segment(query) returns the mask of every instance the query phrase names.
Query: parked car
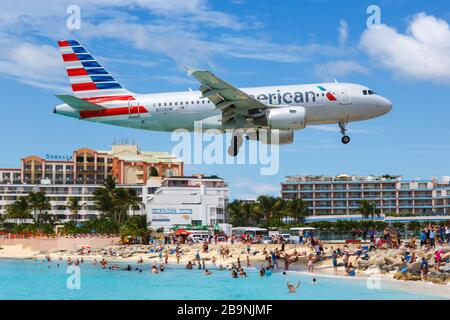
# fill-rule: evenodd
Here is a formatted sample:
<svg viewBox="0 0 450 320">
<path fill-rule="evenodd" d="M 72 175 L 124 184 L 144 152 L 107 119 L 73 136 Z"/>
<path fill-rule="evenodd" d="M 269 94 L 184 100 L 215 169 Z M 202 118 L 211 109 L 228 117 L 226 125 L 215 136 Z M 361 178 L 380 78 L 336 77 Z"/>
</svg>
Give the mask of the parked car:
<svg viewBox="0 0 450 320">
<path fill-rule="evenodd" d="M 224 236 L 218 236 L 217 239 L 218 242 L 227 242 L 227 238 Z"/>
<path fill-rule="evenodd" d="M 278 236 L 283 238 L 285 242 L 290 243 L 290 234 L 288 233 L 281 233 L 283 234 L 279 234 Z"/>
<path fill-rule="evenodd" d="M 270 236 L 264 236 L 262 240 L 262 243 L 265 244 L 272 244 L 273 242 L 272 237 Z"/>
<path fill-rule="evenodd" d="M 198 233 L 192 233 L 194 234 L 190 234 L 187 238 L 187 240 L 192 240 L 193 243 L 202 243 L 208 240 L 209 239 L 209 235 L 208 234 Z"/>
</svg>

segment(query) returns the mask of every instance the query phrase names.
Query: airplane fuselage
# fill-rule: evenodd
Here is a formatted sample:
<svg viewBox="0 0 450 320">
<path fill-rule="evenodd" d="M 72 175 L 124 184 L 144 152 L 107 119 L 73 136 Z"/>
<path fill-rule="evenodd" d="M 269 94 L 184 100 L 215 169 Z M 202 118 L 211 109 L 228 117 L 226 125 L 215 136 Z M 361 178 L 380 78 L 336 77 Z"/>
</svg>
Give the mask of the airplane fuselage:
<svg viewBox="0 0 450 320">
<path fill-rule="evenodd" d="M 262 126 L 242 119 L 234 119 L 223 124 L 221 111 L 207 98 L 201 98 L 202 94 L 199 90 L 182 92 L 157 93 L 153 94 L 133 94 L 129 100 L 97 102 L 106 108 L 106 111 L 99 112 L 95 111 L 79 112 L 65 104 L 55 107 L 55 113 L 90 121 L 126 127 L 157 131 L 171 131 L 179 129 L 193 130 L 196 122 L 201 121 L 202 129 L 232 129 L 257 128 Z M 287 107 L 305 107 L 305 126 L 357 121 L 375 118 L 389 112 L 392 108 L 391 102 L 383 97 L 376 94 L 366 87 L 358 84 L 342 83 L 322 83 L 316 84 L 243 88 L 239 89 L 272 108 Z"/>
</svg>

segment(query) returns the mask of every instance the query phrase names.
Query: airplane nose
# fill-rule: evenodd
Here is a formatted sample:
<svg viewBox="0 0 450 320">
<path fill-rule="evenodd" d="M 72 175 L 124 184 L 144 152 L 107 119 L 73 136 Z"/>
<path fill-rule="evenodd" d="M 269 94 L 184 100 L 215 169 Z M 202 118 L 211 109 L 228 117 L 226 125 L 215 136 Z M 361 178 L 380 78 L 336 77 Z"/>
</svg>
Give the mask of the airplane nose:
<svg viewBox="0 0 450 320">
<path fill-rule="evenodd" d="M 383 97 L 380 97 L 380 99 L 378 105 L 381 109 L 383 113 L 384 115 L 392 110 L 392 102 L 387 99 Z"/>
</svg>

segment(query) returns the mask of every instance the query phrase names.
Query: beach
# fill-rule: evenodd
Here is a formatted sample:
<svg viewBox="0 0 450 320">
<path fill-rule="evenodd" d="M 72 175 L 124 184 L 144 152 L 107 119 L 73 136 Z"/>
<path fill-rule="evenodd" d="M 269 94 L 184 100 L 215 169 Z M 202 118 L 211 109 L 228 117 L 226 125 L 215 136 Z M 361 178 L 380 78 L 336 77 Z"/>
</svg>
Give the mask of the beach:
<svg viewBox="0 0 450 320">
<path fill-rule="evenodd" d="M 17 239 L 13 242 L 6 240 L 0 240 L 0 258 L 30 259 L 60 261 L 65 263 L 69 259 L 73 261 L 81 260 L 85 263 L 99 262 L 104 259 L 109 265 L 116 264 L 129 264 L 135 266 L 142 258 L 142 264 L 147 266 L 165 264 L 184 268 L 189 261 L 195 262 L 196 258 L 208 268 L 217 268 L 221 266 L 225 269 L 239 264 L 244 268 L 259 269 L 267 264 L 267 256 L 281 248 L 281 244 L 254 244 L 248 245 L 240 242 L 228 243 L 209 244 L 208 251 L 204 252 L 203 244 L 184 244 L 177 246 L 180 252 L 178 261 L 176 254 L 176 246 L 167 244 L 133 245 L 121 245 L 118 238 L 63 238 L 49 240 Z M 288 267 L 287 273 L 297 273 L 307 275 L 315 275 L 319 277 L 345 279 L 349 281 L 365 279 L 369 282 L 374 282 L 391 287 L 416 293 L 431 294 L 450 299 L 450 283 L 444 281 L 439 284 L 422 280 L 414 281 L 398 280 L 394 279 L 397 267 L 391 266 L 392 271 L 386 271 L 385 260 L 397 259 L 401 249 L 377 249 L 370 252 L 369 267 L 356 267 L 355 276 L 347 276 L 342 263 L 342 256 L 337 259 L 339 267 L 334 271 L 331 259 L 326 257 L 314 263 L 314 272 L 307 272 L 308 258 L 313 252 L 313 248 L 300 244 L 286 244 L 284 251 L 292 257 Z M 340 249 L 352 252 L 358 249 L 358 245 L 339 243 L 324 243 L 325 251 Z M 285 271 L 285 264 L 283 260 L 279 260 L 278 265 L 274 265 L 273 272 L 280 272 Z M 349 262 L 359 266 L 357 256 L 351 254 Z M 222 255 L 224 248 L 229 250 L 228 256 Z M 57 246 L 51 248 L 50 243 Z M 392 265 L 398 265 L 398 260 Z M 450 251 L 448 245 L 445 250 Z M 448 268 L 444 261 L 443 266 Z"/>
</svg>

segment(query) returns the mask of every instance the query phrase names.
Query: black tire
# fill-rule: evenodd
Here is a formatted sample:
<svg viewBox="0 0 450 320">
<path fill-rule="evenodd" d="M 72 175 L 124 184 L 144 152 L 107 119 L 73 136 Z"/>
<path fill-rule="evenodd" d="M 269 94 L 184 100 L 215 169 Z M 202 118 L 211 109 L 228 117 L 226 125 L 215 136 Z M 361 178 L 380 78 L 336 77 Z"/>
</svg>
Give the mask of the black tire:
<svg viewBox="0 0 450 320">
<path fill-rule="evenodd" d="M 348 144 L 350 141 L 350 137 L 346 135 L 344 136 L 343 136 L 341 140 L 343 144 Z"/>
</svg>

